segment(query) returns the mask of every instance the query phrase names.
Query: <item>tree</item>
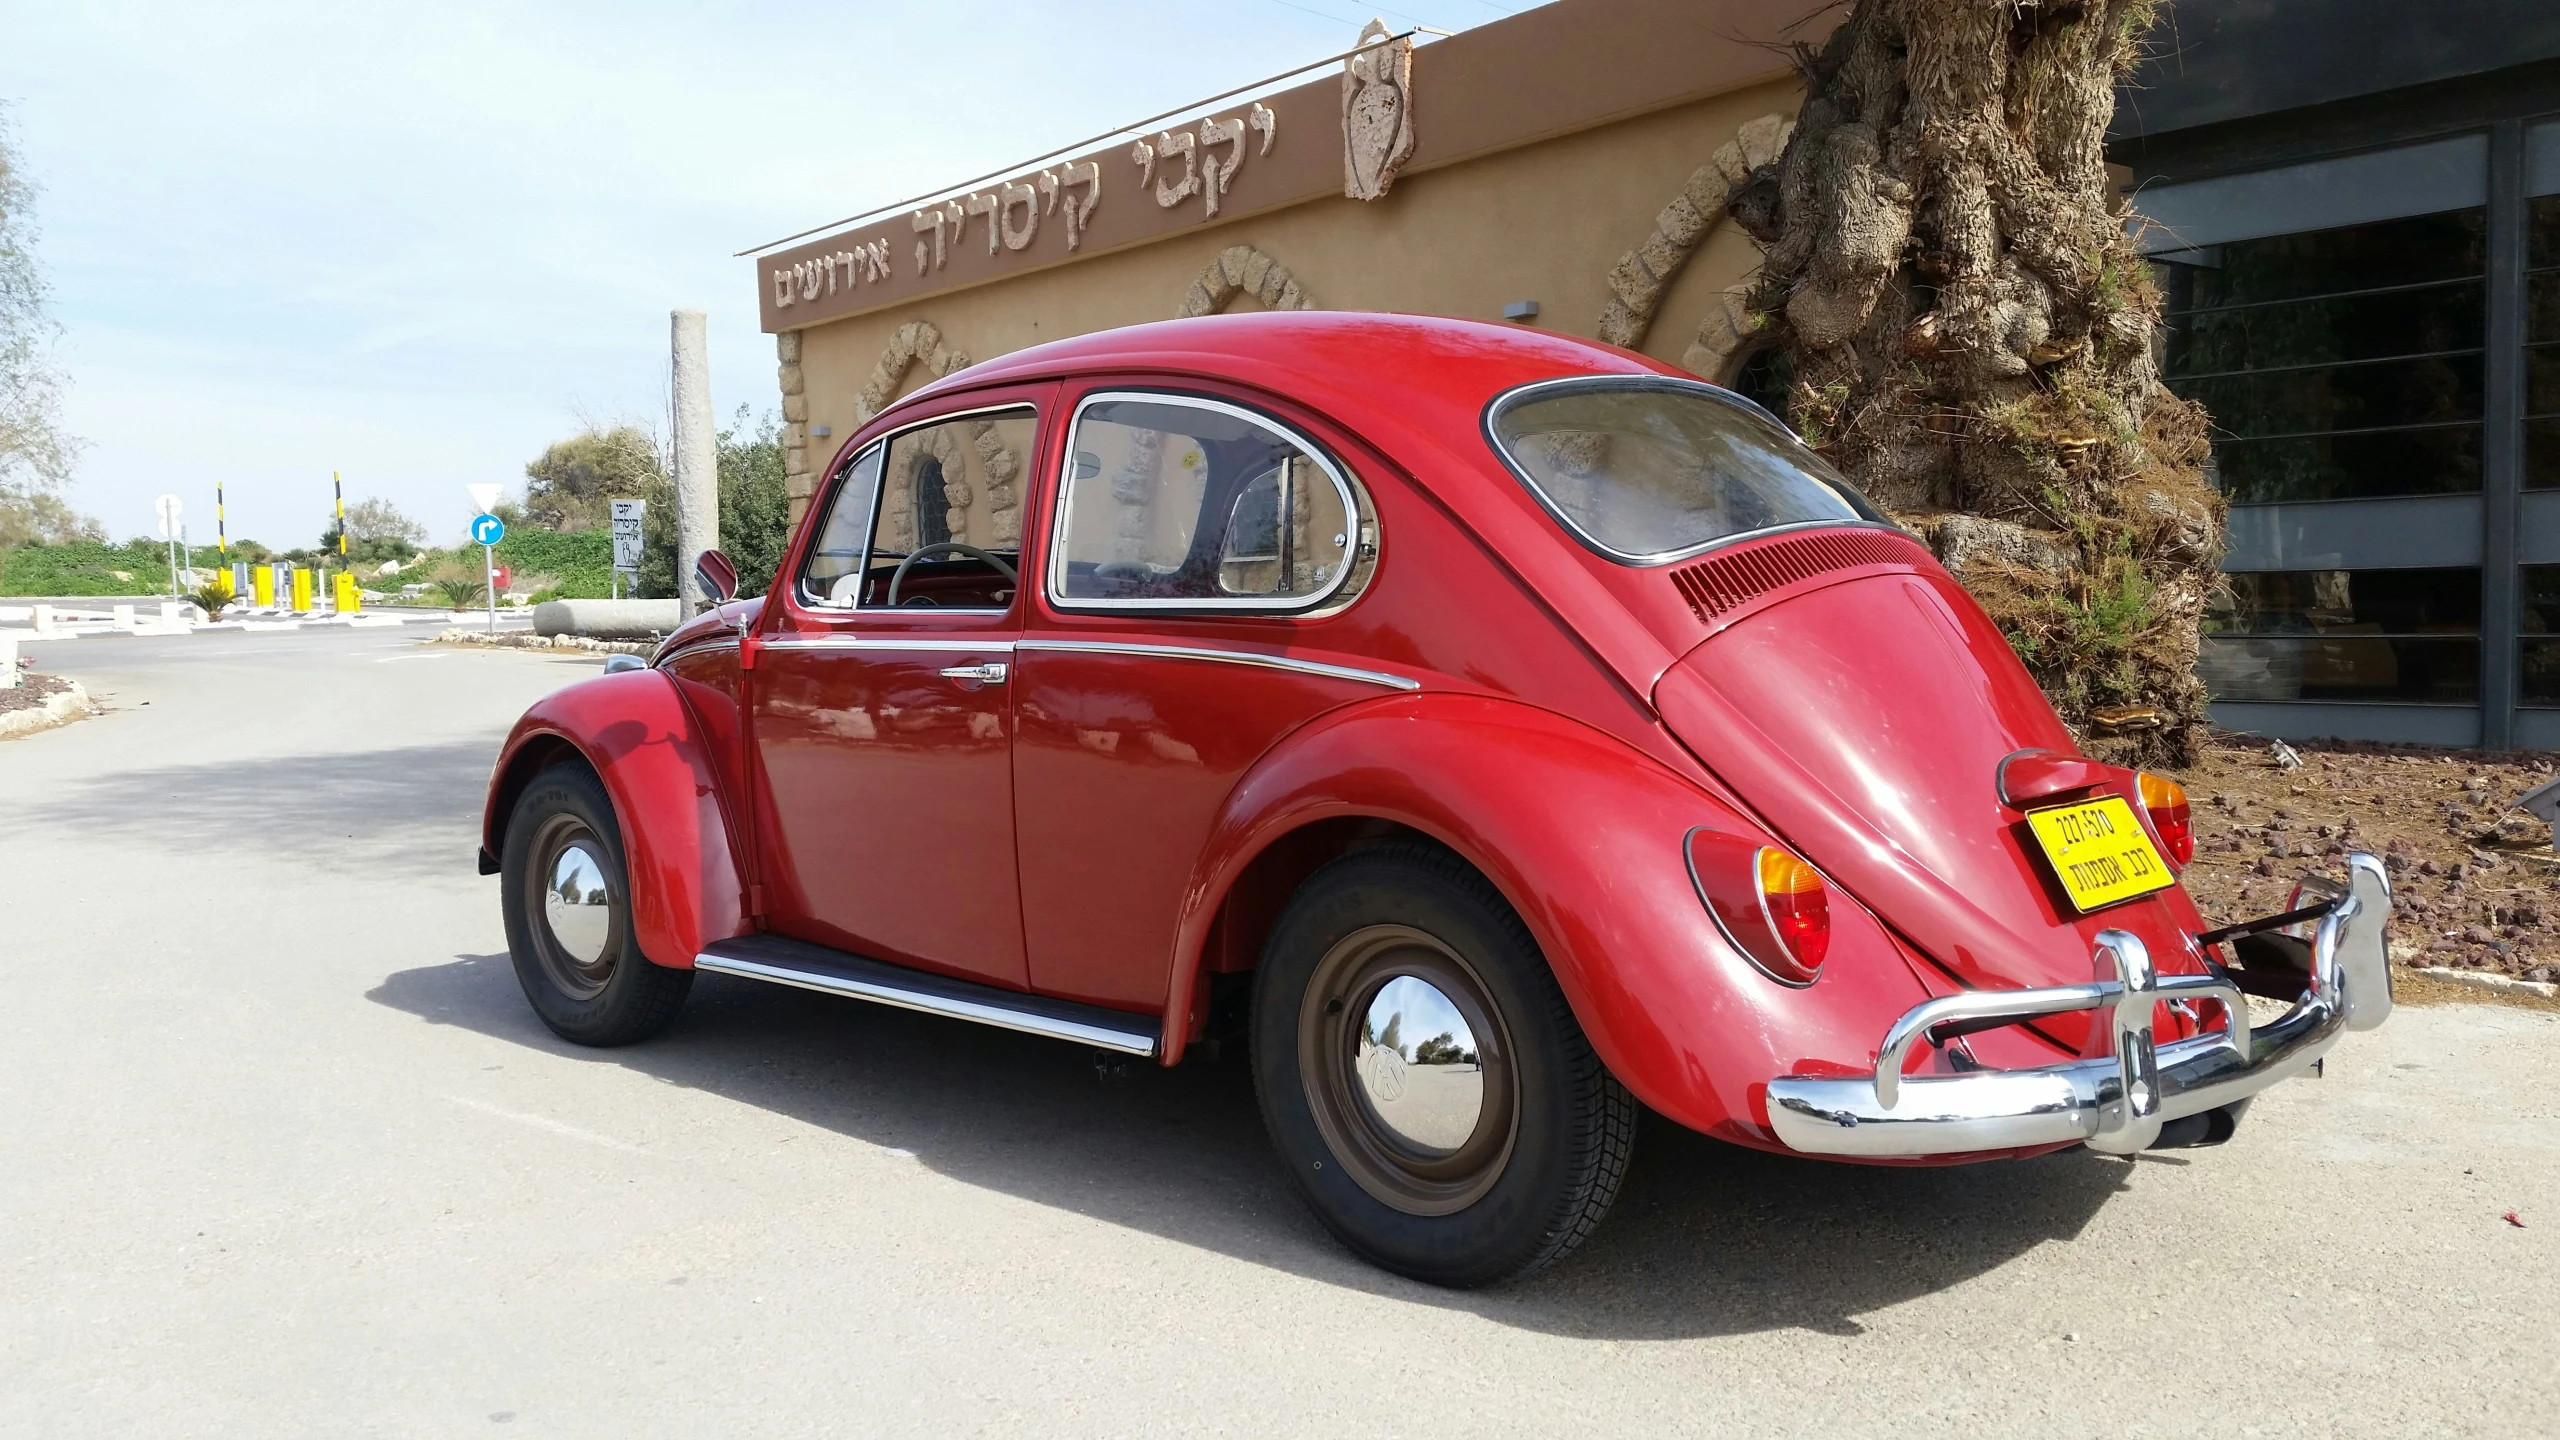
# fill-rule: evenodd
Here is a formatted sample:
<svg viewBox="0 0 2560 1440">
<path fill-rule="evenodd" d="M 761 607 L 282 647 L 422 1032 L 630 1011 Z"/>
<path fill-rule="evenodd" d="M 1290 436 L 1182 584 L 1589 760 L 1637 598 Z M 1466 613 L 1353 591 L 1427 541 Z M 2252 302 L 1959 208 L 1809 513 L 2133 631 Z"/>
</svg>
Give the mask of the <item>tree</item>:
<svg viewBox="0 0 2560 1440">
<path fill-rule="evenodd" d="M 609 501 L 618 498 L 648 498 L 668 481 L 655 439 L 637 425 L 621 424 L 602 429 L 592 426 L 575 436 L 549 446 L 540 457 L 525 468 L 528 482 L 523 508 L 527 520 L 538 527 L 566 532 L 601 528 L 610 521 Z"/>
<path fill-rule="evenodd" d="M 2117 77 L 2135 63 L 2159 0 L 1861 0 L 1821 50 L 1799 54 L 1808 93 L 1782 156 L 1735 191 L 1727 209 L 1769 248 L 1753 311 L 1784 362 L 1791 422 L 1880 504 L 1927 537 L 1987 607 L 2093 755 L 2134 763 L 2183 759 L 2205 703 L 2194 669 L 2200 615 L 2217 579 L 2224 507 L 2201 477 L 2208 446 L 2203 413 L 2163 388 L 2152 348 L 2161 303 L 2111 196 L 2102 152 Z"/>
<path fill-rule="evenodd" d="M 379 497 L 368 497 L 347 510 L 345 527 L 352 542 L 391 540 L 405 541 L 413 547 L 424 544 L 428 537 L 427 526 L 408 516 L 389 500 Z"/>
<path fill-rule="evenodd" d="M 59 409 L 61 379 L 49 361 L 48 347 L 60 330 L 46 309 L 47 285 L 34 254 L 33 204 L 38 188 L 24 176 L 12 134 L 0 109 L 0 546 L 105 538 L 98 522 L 73 512 L 54 493 L 69 476 L 79 444 L 61 428 Z"/>
<path fill-rule="evenodd" d="M 103 525 L 93 517 L 78 513 L 56 495 L 33 487 L 15 488 L 0 482 L 0 550 L 27 544 L 62 545 L 83 541 L 104 542 L 108 536 Z"/>
<path fill-rule="evenodd" d="M 429 536 L 426 526 L 407 516 L 386 498 L 370 497 L 347 509 L 344 525 L 348 541 L 347 558 L 353 563 L 376 564 L 389 560 L 405 560 L 414 555 Z M 325 555 L 337 554 L 340 525 L 333 522 L 321 536 L 320 547 Z"/>
<path fill-rule="evenodd" d="M 780 422 L 769 411 L 749 432 L 749 408 L 741 405 L 728 428 L 716 434 L 717 478 L 721 547 L 738 567 L 741 595 L 760 595 L 769 588 L 791 537 Z M 672 481 L 668 481 L 661 496 L 653 496 L 644 523 L 644 550 L 636 594 L 663 598 L 677 594 L 675 575 L 677 526 Z"/>
</svg>

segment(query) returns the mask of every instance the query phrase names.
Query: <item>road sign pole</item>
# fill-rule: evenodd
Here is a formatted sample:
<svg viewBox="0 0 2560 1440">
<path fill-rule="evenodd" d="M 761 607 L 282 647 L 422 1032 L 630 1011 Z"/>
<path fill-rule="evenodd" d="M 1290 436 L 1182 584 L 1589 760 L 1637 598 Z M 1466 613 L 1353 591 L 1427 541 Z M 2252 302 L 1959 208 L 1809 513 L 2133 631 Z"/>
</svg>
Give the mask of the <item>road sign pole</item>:
<svg viewBox="0 0 2560 1440">
<path fill-rule="evenodd" d="M 345 511 L 342 482 L 339 473 L 333 471 L 333 494 L 337 527 L 338 552 L 344 569 L 349 552 L 345 521 Z"/>
<path fill-rule="evenodd" d="M 494 577 L 494 546 L 484 544 L 484 586 L 488 602 L 488 630 L 493 637 L 497 630 L 497 600 Z"/>
</svg>

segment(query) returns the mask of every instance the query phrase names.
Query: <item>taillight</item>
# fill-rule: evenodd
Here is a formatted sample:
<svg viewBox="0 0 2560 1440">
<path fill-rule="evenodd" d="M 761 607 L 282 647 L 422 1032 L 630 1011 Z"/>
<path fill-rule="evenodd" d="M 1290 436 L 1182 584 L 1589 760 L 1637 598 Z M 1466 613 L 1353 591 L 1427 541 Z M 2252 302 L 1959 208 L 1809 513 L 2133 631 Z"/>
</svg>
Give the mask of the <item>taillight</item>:
<svg viewBox="0 0 2560 1440">
<path fill-rule="evenodd" d="M 1783 977 L 1809 982 L 1816 976 L 1826 955 L 1830 931 L 1827 890 L 1821 876 L 1807 863 L 1784 849 L 1764 846 L 1756 856 L 1756 877 L 1762 905 L 1772 930 L 1792 960 L 1796 974 Z"/>
<path fill-rule="evenodd" d="M 1691 832 L 1687 840 L 1689 867 L 1702 899 L 1727 939 L 1768 976 L 1790 985 L 1808 985 L 1816 979 L 1827 955 L 1830 927 L 1827 886 L 1820 874 L 1808 863 L 1786 849 L 1702 827 Z"/>
<path fill-rule="evenodd" d="M 2188 797 L 2182 786 L 2175 782 L 2149 773 L 2138 775 L 2139 794 L 2146 810 L 2173 863 L 2183 868 L 2192 861 L 2196 849 Z"/>
</svg>

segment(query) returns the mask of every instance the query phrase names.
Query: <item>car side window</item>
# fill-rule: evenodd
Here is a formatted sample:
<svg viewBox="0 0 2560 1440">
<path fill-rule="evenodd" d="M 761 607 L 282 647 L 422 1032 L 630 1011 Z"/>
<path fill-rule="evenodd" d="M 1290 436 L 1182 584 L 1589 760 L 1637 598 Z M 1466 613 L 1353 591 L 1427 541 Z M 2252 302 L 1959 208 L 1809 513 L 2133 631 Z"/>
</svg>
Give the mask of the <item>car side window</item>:
<svg viewBox="0 0 2560 1440">
<path fill-rule="evenodd" d="M 1240 406 L 1198 398 L 1120 393 L 1091 396 L 1079 408 L 1068 449 L 1049 584 L 1053 600 L 1075 606 L 1247 610 L 1287 613 L 1314 608 L 1335 594 L 1351 576 L 1362 532 L 1358 497 L 1344 473 L 1311 442 Z"/>
<path fill-rule="evenodd" d="M 841 608 L 935 608 L 981 610 L 1009 608 L 1019 590 L 1021 480 L 1036 437 L 1036 413 L 1026 407 L 956 416 L 897 433 L 859 456 L 835 491 L 826 523 L 803 571 L 802 593 L 805 603 Z"/>
<path fill-rule="evenodd" d="M 850 605 L 853 580 L 864 570 L 865 544 L 884 446 L 874 444 L 851 462 L 831 498 L 829 509 L 801 573 L 803 603 Z"/>
</svg>

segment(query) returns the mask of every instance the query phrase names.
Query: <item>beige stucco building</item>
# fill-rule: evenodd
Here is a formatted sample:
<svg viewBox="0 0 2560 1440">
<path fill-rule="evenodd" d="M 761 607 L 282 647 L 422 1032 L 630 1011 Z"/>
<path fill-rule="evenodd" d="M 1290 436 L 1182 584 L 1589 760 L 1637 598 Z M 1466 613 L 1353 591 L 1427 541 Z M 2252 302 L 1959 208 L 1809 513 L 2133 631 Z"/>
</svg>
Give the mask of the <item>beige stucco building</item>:
<svg viewBox="0 0 2560 1440">
<path fill-rule="evenodd" d="M 855 224 L 828 227 L 753 257 L 764 329 L 777 335 L 794 521 L 806 507 L 814 477 L 846 436 L 895 397 L 970 363 L 1066 335 L 1238 307 L 1385 310 L 1504 320 L 1601 338 L 1725 379 L 1750 348 L 1739 297 L 1759 250 L 1723 213 L 1730 188 L 1781 149 L 1800 90 L 1776 42 L 1789 15 L 1761 0 L 1562 0 L 1460 35 L 1423 43 L 1370 30 L 1358 55 L 1326 64 L 1300 85 L 1237 104 L 1201 107 L 1153 128 Z M 975 476 L 952 533 L 994 537 L 1018 524 L 1009 477 Z"/>
</svg>

